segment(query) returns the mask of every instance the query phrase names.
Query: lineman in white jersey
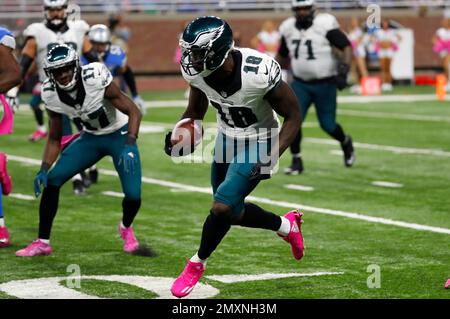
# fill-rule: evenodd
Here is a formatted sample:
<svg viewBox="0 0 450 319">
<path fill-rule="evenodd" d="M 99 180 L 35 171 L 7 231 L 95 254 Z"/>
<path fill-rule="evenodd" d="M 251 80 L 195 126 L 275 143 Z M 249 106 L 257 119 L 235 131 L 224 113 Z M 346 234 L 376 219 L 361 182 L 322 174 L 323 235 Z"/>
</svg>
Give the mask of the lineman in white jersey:
<svg viewBox="0 0 450 319">
<path fill-rule="evenodd" d="M 68 21 L 68 15 L 67 10 L 68 4 L 68 0 L 44 0 L 43 2 L 45 21 L 31 24 L 24 30 L 23 34 L 26 40 L 22 53 L 21 62 L 20 60 L 22 79 L 26 75 L 34 60 L 37 65 L 40 82 L 34 92 L 30 105 L 34 113 L 38 128 L 30 135 L 29 140 L 34 142 L 47 137 L 47 130 L 44 122 L 42 110 L 40 108 L 41 101 L 40 90 L 40 86 L 47 78 L 43 68 L 45 58 L 50 49 L 59 44 L 64 43 L 73 47 L 79 55 L 83 54 L 91 62 L 97 61 L 95 54 L 92 50 L 92 46 L 89 41 L 86 35 L 89 30 L 89 25 L 83 20 Z M 18 103 L 17 95 L 18 89 L 16 88 L 8 92 L 7 96 L 12 104 L 17 107 Z M 64 135 L 71 135 L 70 123 L 65 120 Z"/>
<path fill-rule="evenodd" d="M 138 249 L 138 243 L 134 235 L 131 225 L 139 209 L 141 202 L 141 168 L 138 148 L 136 142 L 142 115 L 138 108 L 117 86 L 112 80 L 112 75 L 104 65 L 99 63 L 91 63 L 80 68 L 77 54 L 70 46 L 62 44 L 53 48 L 47 56 L 45 70 L 49 78 L 43 83 L 42 96 L 49 115 L 49 137 L 46 145 L 41 167 L 34 180 L 35 195 L 40 196 L 42 186 L 43 191 L 40 208 L 39 238 L 25 248 L 16 252 L 16 256 L 28 256 L 49 255 L 52 251 L 49 242 L 52 223 L 57 211 L 60 189 L 66 181 L 76 174 L 93 165 L 105 156 L 111 156 L 121 181 L 122 188 L 125 196 L 122 203 L 123 217 L 118 230 L 124 242 L 124 250 L 129 253 Z M 80 137 L 65 148 L 58 160 L 62 134 L 62 115 L 66 115 L 84 126 Z"/>
<path fill-rule="evenodd" d="M 347 85 L 347 77 L 352 57 L 352 49 L 351 44 L 346 35 L 339 29 L 339 25 L 335 17 L 326 13 L 315 15 L 314 0 L 292 0 L 292 6 L 295 16 L 287 19 L 279 27 L 282 38 L 281 45 L 277 57 L 279 63 L 290 57 L 294 79 L 291 85 L 296 95 L 301 107 L 302 120 L 304 120 L 310 105 L 314 103 L 321 128 L 335 139 L 339 141 L 344 152 L 344 164 L 348 167 L 352 166 L 355 159 L 351 137 L 345 134 L 342 128 L 336 121 L 337 89 L 344 89 Z M 300 148 L 302 133 L 300 129 L 297 136 L 290 148 L 293 157 L 291 166 L 284 171 L 288 174 L 296 175 L 303 171 L 303 163 L 300 153 Z"/>
<path fill-rule="evenodd" d="M 300 126 L 300 116 L 299 107 L 294 94 L 287 84 L 281 80 L 281 70 L 279 64 L 270 57 L 251 49 L 233 48 L 233 34 L 228 24 L 218 17 L 199 17 L 191 22 L 184 31 L 180 43 L 182 54 L 181 64 L 184 78 L 190 83 L 190 93 L 188 106 L 182 117 L 182 121 L 189 119 L 202 121 L 208 108 L 208 100 L 217 111 L 217 119 L 220 126 L 216 142 L 214 160 L 212 164 L 211 179 L 214 197 L 209 214 L 204 223 L 200 247 L 197 252 L 188 262 L 184 271 L 173 284 L 171 290 L 176 297 L 184 297 L 190 293 L 204 272 L 206 261 L 226 234 L 232 224 L 246 227 L 259 228 L 275 231 L 291 245 L 293 255 L 298 261 L 303 255 L 303 239 L 300 231 L 301 213 L 292 210 L 283 216 L 278 216 L 244 200 L 262 179 L 270 178 L 269 171 L 294 138 Z M 165 152 L 172 156 L 183 155 L 192 150 L 193 146 L 182 154 L 178 152 L 176 143 L 172 144 L 173 134 L 169 132 L 166 137 Z M 284 121 L 280 131 L 276 113 L 283 117 Z M 270 135 L 271 128 L 276 132 L 275 136 Z"/>
</svg>

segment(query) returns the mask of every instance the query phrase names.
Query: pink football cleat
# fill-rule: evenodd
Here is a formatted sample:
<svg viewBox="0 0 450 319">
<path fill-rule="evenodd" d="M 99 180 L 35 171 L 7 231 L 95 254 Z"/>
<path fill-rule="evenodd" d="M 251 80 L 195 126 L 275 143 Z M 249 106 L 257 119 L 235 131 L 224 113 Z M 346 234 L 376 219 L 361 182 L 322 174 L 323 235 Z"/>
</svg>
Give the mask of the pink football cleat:
<svg viewBox="0 0 450 319">
<path fill-rule="evenodd" d="M 21 257 L 32 257 L 36 256 L 49 255 L 52 253 L 52 249 L 50 245 L 43 242 L 39 239 L 37 239 L 25 248 L 20 250 L 16 252 L 16 256 Z"/>
<path fill-rule="evenodd" d="M 6 227 L 0 227 L 0 248 L 4 248 L 9 246 L 11 245 L 10 236 L 8 231 Z"/>
<path fill-rule="evenodd" d="M 7 195 L 11 193 L 12 187 L 12 183 L 11 176 L 8 175 L 7 168 L 7 159 L 6 154 L 2 153 L 0 153 L 0 181 L 3 195 Z"/>
<path fill-rule="evenodd" d="M 181 274 L 174 282 L 171 288 L 171 291 L 174 296 L 180 298 L 187 296 L 193 289 L 203 274 L 206 268 L 202 263 L 198 263 L 189 261 Z"/>
<path fill-rule="evenodd" d="M 36 131 L 32 133 L 33 134 L 29 137 L 29 141 L 34 142 L 36 142 L 47 137 L 48 134 L 45 130 L 45 132 L 38 129 Z"/>
<path fill-rule="evenodd" d="M 287 242 L 291 245 L 291 250 L 293 255 L 296 260 L 300 260 L 303 256 L 305 250 L 303 237 L 300 228 L 303 222 L 302 218 L 303 214 L 297 210 L 293 210 L 284 215 L 285 219 L 286 218 L 290 221 L 291 227 L 290 231 L 288 235 L 284 237 L 279 235 L 281 237 Z"/>
<path fill-rule="evenodd" d="M 128 228 L 123 228 L 121 224 L 119 224 L 118 229 L 120 235 L 124 242 L 124 244 L 123 248 L 125 252 L 130 253 L 131 253 L 139 248 L 139 244 L 134 234 L 133 228 L 131 226 Z"/>
<path fill-rule="evenodd" d="M 444 288 L 447 289 L 449 289 L 450 287 L 450 280 L 449 278 L 445 284 Z"/>
</svg>

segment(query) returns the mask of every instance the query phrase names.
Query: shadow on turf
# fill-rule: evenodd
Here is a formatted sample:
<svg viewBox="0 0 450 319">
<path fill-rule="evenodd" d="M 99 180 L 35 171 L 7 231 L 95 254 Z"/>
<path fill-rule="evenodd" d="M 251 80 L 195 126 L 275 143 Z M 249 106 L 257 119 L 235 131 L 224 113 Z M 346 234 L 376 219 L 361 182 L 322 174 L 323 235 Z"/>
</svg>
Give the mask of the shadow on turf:
<svg viewBox="0 0 450 319">
<path fill-rule="evenodd" d="M 139 249 L 137 249 L 131 253 L 133 255 L 147 257 L 156 257 L 157 255 L 157 253 L 149 246 L 145 244 L 140 244 L 138 248 Z"/>
</svg>

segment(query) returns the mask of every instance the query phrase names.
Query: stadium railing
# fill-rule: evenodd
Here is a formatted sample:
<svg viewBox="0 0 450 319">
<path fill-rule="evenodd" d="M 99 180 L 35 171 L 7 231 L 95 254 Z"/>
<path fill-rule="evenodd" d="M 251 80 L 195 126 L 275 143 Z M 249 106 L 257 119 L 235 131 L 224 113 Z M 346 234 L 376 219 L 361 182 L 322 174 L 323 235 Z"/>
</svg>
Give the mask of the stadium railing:
<svg viewBox="0 0 450 319">
<path fill-rule="evenodd" d="M 84 13 L 108 13 L 121 12 L 162 13 L 195 12 L 234 11 L 263 10 L 288 11 L 291 7 L 291 0 L 183 0 L 112 0 L 108 1 L 98 0 L 79 0 L 70 2 L 77 5 L 71 7 L 80 10 Z M 348 9 L 359 9 L 367 7 L 370 4 L 376 4 L 384 8 L 406 8 L 426 6 L 439 7 L 450 7 L 450 0 L 382 0 L 378 1 L 352 0 L 334 0 L 330 1 L 316 0 L 316 3 L 319 8 L 323 8 L 331 10 Z M 0 18 L 37 18 L 42 17 L 42 0 L 0 0 Z"/>
</svg>

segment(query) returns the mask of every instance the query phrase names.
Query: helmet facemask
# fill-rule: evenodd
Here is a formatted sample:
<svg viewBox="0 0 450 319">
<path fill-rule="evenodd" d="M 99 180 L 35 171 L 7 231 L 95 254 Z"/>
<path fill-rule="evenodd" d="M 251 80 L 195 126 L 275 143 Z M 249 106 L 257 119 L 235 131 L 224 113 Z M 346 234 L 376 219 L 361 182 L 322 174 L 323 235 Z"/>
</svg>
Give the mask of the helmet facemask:
<svg viewBox="0 0 450 319">
<path fill-rule="evenodd" d="M 54 68 L 46 69 L 46 73 L 50 80 L 55 84 L 61 89 L 67 91 L 71 91 L 75 88 L 77 81 L 79 66 L 78 60 L 76 60 L 64 65 Z M 72 79 L 66 84 L 59 83 L 57 79 L 59 75 L 60 74 L 68 71 L 72 71 Z"/>
</svg>

